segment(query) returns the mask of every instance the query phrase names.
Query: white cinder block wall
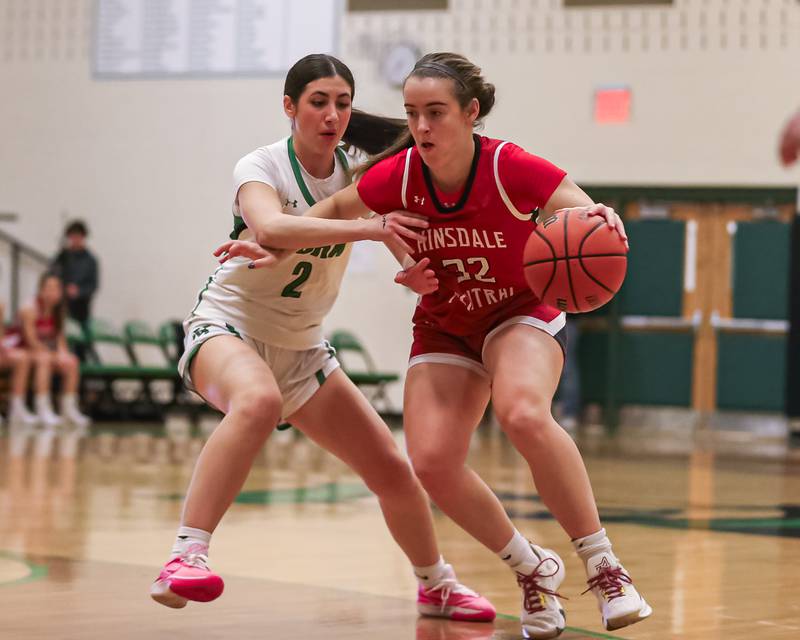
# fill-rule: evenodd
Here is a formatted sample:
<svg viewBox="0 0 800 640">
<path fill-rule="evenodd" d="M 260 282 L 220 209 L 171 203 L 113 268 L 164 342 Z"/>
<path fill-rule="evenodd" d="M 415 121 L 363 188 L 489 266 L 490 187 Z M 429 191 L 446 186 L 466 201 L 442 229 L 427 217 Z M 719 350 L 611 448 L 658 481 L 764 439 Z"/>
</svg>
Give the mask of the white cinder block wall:
<svg viewBox="0 0 800 640">
<path fill-rule="evenodd" d="M 408 41 L 427 51 L 456 50 L 475 60 L 497 87 L 498 105 L 486 124 L 486 134 L 515 141 L 565 167 L 578 182 L 597 184 L 796 185 L 800 174 L 780 168 L 776 159 L 776 135 L 789 113 L 800 106 L 800 3 L 795 0 L 676 0 L 671 7 L 614 7 L 603 9 L 564 9 L 562 0 L 451 0 L 449 11 L 342 15 L 339 56 L 353 69 L 357 84 L 356 106 L 388 115 L 403 115 L 400 93 L 381 78 L 379 60 L 393 42 Z M 117 322 L 137 317 L 154 323 L 184 316 L 215 262 L 209 253 L 230 231 L 230 172 L 239 156 L 286 133 L 289 126 L 281 110 L 282 78 L 96 81 L 91 78 L 92 0 L 0 0 L 0 211 L 18 212 L 19 220 L 1 227 L 42 252 L 53 253 L 66 217 L 86 217 L 92 229 L 91 243 L 102 264 L 102 286 L 95 313 Z M 403 369 L 410 341 L 409 321 L 415 298 L 391 283 L 395 263 L 380 246 L 358 246 L 342 294 L 327 326 L 353 328 L 365 341 L 382 368 Z M 592 97 L 597 86 L 626 84 L 634 91 L 631 123 L 601 126 L 592 121 Z M 0 295 L 7 296 L 8 261 L 0 249 Z M 402 389 L 397 384 L 392 396 L 399 407 Z M 26 276 L 23 286 L 29 296 L 34 279 Z"/>
</svg>

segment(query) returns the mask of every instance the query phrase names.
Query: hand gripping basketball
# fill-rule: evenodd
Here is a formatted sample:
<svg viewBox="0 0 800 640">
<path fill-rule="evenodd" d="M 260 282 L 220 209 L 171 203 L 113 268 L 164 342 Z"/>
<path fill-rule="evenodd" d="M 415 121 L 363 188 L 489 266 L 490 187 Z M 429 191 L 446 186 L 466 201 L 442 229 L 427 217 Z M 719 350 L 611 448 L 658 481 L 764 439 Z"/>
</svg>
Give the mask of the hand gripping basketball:
<svg viewBox="0 0 800 640">
<path fill-rule="evenodd" d="M 606 304 L 621 287 L 627 268 L 627 240 L 617 215 L 607 206 L 603 212 L 591 210 L 603 205 L 559 210 L 540 222 L 525 244 L 523 265 L 526 281 L 536 296 L 545 303 L 570 313 L 588 312 Z M 611 213 L 615 218 L 609 220 Z"/>
</svg>

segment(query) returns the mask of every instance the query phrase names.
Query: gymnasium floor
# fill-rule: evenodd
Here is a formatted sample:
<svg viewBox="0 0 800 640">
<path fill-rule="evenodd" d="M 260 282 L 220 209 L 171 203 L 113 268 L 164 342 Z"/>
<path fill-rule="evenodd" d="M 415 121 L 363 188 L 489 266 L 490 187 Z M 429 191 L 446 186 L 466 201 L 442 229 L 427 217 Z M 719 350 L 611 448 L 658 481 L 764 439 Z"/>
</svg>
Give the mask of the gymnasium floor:
<svg viewBox="0 0 800 640">
<path fill-rule="evenodd" d="M 226 578 L 226 591 L 217 602 L 174 611 L 154 604 L 147 590 L 170 548 L 199 440 L 148 436 L 148 425 L 97 426 L 86 439 L 2 432 L 0 442 L 0 639 L 173 638 L 301 638 L 409 640 L 503 640 L 521 637 L 517 620 L 519 593 L 511 573 L 499 561 L 441 515 L 435 517 L 445 557 L 455 565 L 463 581 L 491 598 L 502 614 L 494 624 L 468 624 L 417 618 L 414 607 L 415 580 L 384 527 L 376 502 L 347 470 L 304 440 L 282 435 L 270 441 L 240 496 L 216 533 L 212 546 L 212 566 Z M 800 591 L 800 450 L 790 448 L 779 435 L 758 436 L 723 424 L 697 433 L 677 427 L 623 428 L 611 439 L 597 430 L 583 431 L 578 438 L 588 466 L 602 515 L 619 555 L 656 611 L 651 619 L 624 630 L 605 633 L 591 595 L 583 595 L 583 573 L 566 537 L 538 501 L 526 467 L 496 428 L 485 424 L 475 437 L 470 461 L 492 485 L 525 535 L 560 552 L 567 565 L 567 578 L 560 591 L 566 595 L 568 629 L 561 638 L 704 639 L 800 638 L 800 603 L 791 595 Z"/>
</svg>

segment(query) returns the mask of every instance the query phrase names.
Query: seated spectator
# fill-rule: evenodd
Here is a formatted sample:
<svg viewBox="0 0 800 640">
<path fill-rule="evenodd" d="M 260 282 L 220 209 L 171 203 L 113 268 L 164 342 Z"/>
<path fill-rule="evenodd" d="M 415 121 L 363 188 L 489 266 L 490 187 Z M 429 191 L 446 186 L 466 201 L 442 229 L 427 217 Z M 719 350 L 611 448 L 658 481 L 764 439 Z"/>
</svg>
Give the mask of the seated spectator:
<svg viewBox="0 0 800 640">
<path fill-rule="evenodd" d="M 90 419 L 79 411 L 77 395 L 80 371 L 78 358 L 68 350 L 64 330 L 65 317 L 63 287 L 59 277 L 51 273 L 44 273 L 40 279 L 37 295 L 34 301 L 20 310 L 20 328 L 24 345 L 31 352 L 35 368 L 35 411 L 38 419 L 44 427 L 54 427 L 65 421 L 81 428 L 86 428 L 90 423 Z M 60 373 L 62 394 L 60 404 L 61 416 L 55 414 L 51 400 L 51 380 L 54 372 Z"/>
<path fill-rule="evenodd" d="M 9 409 L 7 418 L 10 425 L 17 425 L 32 426 L 38 423 L 37 417 L 29 411 L 26 405 L 26 401 L 31 364 L 31 354 L 22 347 L 19 334 L 12 334 L 5 335 L 5 327 L 1 320 L 5 317 L 5 309 L 0 302 L 0 369 L 11 369 Z"/>
</svg>

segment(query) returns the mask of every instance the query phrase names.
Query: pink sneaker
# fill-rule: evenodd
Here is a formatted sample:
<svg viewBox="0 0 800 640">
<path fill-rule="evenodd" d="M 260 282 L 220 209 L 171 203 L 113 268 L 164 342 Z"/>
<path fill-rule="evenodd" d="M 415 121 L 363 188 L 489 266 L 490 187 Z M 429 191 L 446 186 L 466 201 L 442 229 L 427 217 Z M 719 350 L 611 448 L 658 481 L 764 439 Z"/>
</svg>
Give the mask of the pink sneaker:
<svg viewBox="0 0 800 640">
<path fill-rule="evenodd" d="M 201 602 L 211 601 L 220 596 L 224 588 L 224 583 L 221 577 L 213 573 L 207 566 L 207 555 L 200 553 L 188 553 L 175 557 L 165 564 L 158 577 L 151 587 L 150 594 L 155 601 L 172 608 L 184 608 L 189 600 Z"/>
<path fill-rule="evenodd" d="M 485 598 L 458 582 L 452 567 L 448 564 L 439 582 L 431 588 L 426 588 L 422 585 L 419 586 L 417 605 L 420 615 L 446 618 L 463 621 L 493 621 L 496 616 L 496 611 L 493 605 Z"/>
</svg>

